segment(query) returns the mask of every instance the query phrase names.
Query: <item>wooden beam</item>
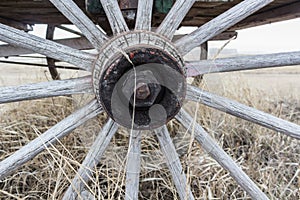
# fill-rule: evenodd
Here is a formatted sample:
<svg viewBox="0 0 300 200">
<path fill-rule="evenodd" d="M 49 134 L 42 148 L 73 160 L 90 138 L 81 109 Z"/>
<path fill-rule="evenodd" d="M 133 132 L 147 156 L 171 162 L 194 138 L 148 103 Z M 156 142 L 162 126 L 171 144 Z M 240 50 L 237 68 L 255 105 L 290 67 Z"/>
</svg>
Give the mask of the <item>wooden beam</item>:
<svg viewBox="0 0 300 200">
<path fill-rule="evenodd" d="M 129 31 L 129 29 L 126 22 L 125 21 L 119 6 L 117 0 L 109 0 L 111 1 L 104 0 L 100 0 L 103 8 L 109 21 L 111 28 L 114 34 L 115 35 L 116 35 L 123 32 Z"/>
<path fill-rule="evenodd" d="M 153 0 L 146 0 L 148 1 L 143 0 L 139 0 L 138 3 L 137 17 L 136 18 L 135 30 L 146 30 L 150 31 L 151 29 L 151 24 L 153 5 Z"/>
<path fill-rule="evenodd" d="M 82 32 L 95 48 L 100 49 L 102 48 L 104 41 L 108 39 L 106 35 L 97 28 L 96 26 L 85 14 L 77 5 L 73 0 L 66 0 L 62 1 L 58 0 L 50 0 L 56 7 L 62 13 Z"/>
<path fill-rule="evenodd" d="M 93 64 L 97 57 L 97 55 L 95 54 L 85 52 L 62 45 L 49 40 L 44 39 L 37 36 L 26 33 L 25 32 L 0 23 L 0 41 L 2 41 L 15 46 L 19 46 L 24 48 L 29 49 L 35 52 L 46 56 L 52 58 L 72 64 L 79 67 L 84 70 L 91 71 Z"/>
<path fill-rule="evenodd" d="M 270 129 L 284 134 L 297 139 L 300 140 L 300 126 L 291 122 L 284 120 L 256 109 L 237 102 L 217 95 L 204 91 L 198 88 L 191 86 L 187 86 L 187 99 L 193 101 L 198 102 L 205 105 L 237 117 L 257 124 Z"/>
<path fill-rule="evenodd" d="M 195 1 L 196 0 L 176 0 L 175 4 L 173 6 L 163 21 L 157 29 L 157 31 L 156 32 L 170 39 L 172 39 L 175 32 L 178 28 L 180 25 L 182 21 L 193 5 Z"/>
<path fill-rule="evenodd" d="M 296 52 L 290 52 L 284 53 L 268 54 L 260 55 L 246 56 L 227 58 L 223 58 L 212 60 L 205 60 L 186 62 L 187 74 L 188 77 L 211 73 L 229 72 L 236 71 L 251 70 L 267 68 L 281 67 L 297 65 L 300 65 L 300 51 Z"/>
<path fill-rule="evenodd" d="M 118 125 L 111 119 L 109 119 L 107 123 L 104 126 L 101 131 L 98 135 L 95 141 L 91 147 L 87 155 L 79 169 L 71 184 L 64 195 L 63 200 L 88 199 L 80 195 L 81 198 L 79 198 L 77 193 L 75 193 L 80 191 L 81 195 L 86 194 L 85 196 L 92 197 L 90 193 L 88 191 L 84 190 L 86 188 L 84 188 L 93 175 L 94 169 L 99 163 L 102 156 L 106 150 L 113 136 L 116 132 L 118 128 Z M 95 199 L 93 198 L 87 198 L 90 199 Z"/>
<path fill-rule="evenodd" d="M 166 163 L 170 171 L 176 188 L 179 196 L 181 200 L 185 200 L 186 199 L 190 200 L 194 200 L 194 197 L 192 193 L 182 166 L 178 155 L 172 140 L 170 136 L 170 134 L 166 126 L 161 127 L 155 130 L 155 133 L 159 141 L 161 150 L 165 158 Z"/>
<path fill-rule="evenodd" d="M 86 77 L 79 78 L 64 80 L 59 80 L 47 82 L 38 83 L 22 85 L 20 86 L 16 86 L 0 87 L 0 104 L 20 101 L 38 99 L 59 96 L 61 96 L 77 94 L 92 93 L 93 89 L 91 84 L 92 80 L 91 75 Z"/>
<path fill-rule="evenodd" d="M 237 37 L 238 33 L 235 31 L 226 31 L 222 33 L 221 33 L 218 35 L 210 39 L 209 41 L 224 40 L 228 40 L 234 37 Z M 173 39 L 173 41 L 175 41 L 187 35 L 183 34 L 180 34 L 182 35 L 175 35 Z"/>
<path fill-rule="evenodd" d="M 31 31 L 33 30 L 31 26 L 28 24 L 21 22 L 6 18 L 0 17 L 0 23 L 8 25 L 17 29 L 27 31 L 25 32 Z"/>
<path fill-rule="evenodd" d="M 141 138 L 142 131 L 130 130 L 130 140 L 129 145 L 127 162 L 126 167 L 126 179 L 125 190 L 126 188 L 125 195 L 125 200 L 127 200 L 138 199 L 139 187 L 140 170 L 141 160 L 141 142 L 142 136 Z"/>
<path fill-rule="evenodd" d="M 53 40 L 53 41 L 58 43 L 75 49 L 84 50 L 92 49 L 94 48 L 89 42 L 86 38 L 71 38 L 69 39 L 65 39 Z M 23 55 L 36 53 L 32 50 L 16 46 L 10 45 L 0 45 L 0 57 L 6 57 L 18 55 Z"/>
<path fill-rule="evenodd" d="M 247 28 L 266 24 L 271 23 L 292 19 L 299 17 L 300 17 L 300 1 L 283 6 L 269 10 L 259 13 L 250 16 L 236 25 L 231 28 L 230 29 L 230 30 L 234 30 Z"/>
</svg>

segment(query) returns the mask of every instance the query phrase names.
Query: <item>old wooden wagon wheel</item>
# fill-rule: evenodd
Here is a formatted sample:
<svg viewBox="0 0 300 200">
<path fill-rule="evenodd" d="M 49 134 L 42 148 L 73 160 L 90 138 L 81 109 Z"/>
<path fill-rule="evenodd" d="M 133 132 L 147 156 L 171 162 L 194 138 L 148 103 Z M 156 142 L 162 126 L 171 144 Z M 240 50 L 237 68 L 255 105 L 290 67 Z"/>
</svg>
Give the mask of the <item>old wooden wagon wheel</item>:
<svg viewBox="0 0 300 200">
<path fill-rule="evenodd" d="M 186 14 L 196 0 L 177 0 L 168 14 L 160 25 L 155 31 L 151 31 L 151 17 L 153 4 L 152 0 L 139 0 L 135 29 L 130 31 L 120 11 L 117 0 L 101 0 L 102 6 L 105 12 L 114 35 L 110 38 L 94 24 L 72 0 L 50 0 L 73 24 L 77 26 L 98 52 L 97 54 L 89 53 L 31 35 L 0 23 L 0 40 L 13 45 L 28 49 L 54 59 L 67 62 L 91 73 L 88 77 L 65 80 L 56 80 L 51 82 L 0 88 L 0 103 L 4 103 L 58 96 L 85 93 L 91 93 L 95 95 L 95 99 L 63 120 L 7 158 L 0 162 L 0 178 L 3 179 L 52 144 L 85 122 L 103 112 L 107 112 L 110 118 L 103 128 L 92 146 L 76 176 L 65 194 L 65 199 L 73 199 L 82 192 L 92 172 L 86 169 L 91 168 L 97 164 L 113 136 L 120 125 L 131 129 L 129 153 L 128 151 L 125 199 L 137 199 L 139 181 L 141 132 L 145 130 L 154 129 L 165 157 L 180 199 L 194 199 L 189 187 L 186 186 L 186 177 L 165 124 L 174 117 L 184 125 L 190 132 L 194 132 L 195 138 L 199 143 L 236 181 L 253 199 L 269 199 L 260 189 L 242 170 L 218 145 L 202 127 L 197 123 L 191 128 L 193 121 L 192 117 L 181 108 L 184 99 L 200 103 L 300 140 L 300 126 L 225 98 L 186 84 L 186 76 L 195 76 L 208 73 L 233 71 L 300 64 L 300 52 L 284 53 L 236 58 L 199 61 L 191 62 L 183 60 L 183 56 L 198 46 L 270 3 L 273 0 L 245 0 L 199 28 L 195 31 L 172 43 L 173 36 Z"/>
</svg>

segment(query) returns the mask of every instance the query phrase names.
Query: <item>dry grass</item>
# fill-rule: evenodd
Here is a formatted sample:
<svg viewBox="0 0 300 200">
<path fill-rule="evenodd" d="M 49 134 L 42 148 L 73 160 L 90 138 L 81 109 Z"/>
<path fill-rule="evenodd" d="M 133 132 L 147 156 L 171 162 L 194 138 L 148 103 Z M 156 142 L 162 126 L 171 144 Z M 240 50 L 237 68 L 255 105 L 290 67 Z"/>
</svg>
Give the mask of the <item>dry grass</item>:
<svg viewBox="0 0 300 200">
<path fill-rule="evenodd" d="M 224 114 L 200 105 L 197 114 L 198 120 L 219 143 L 227 153 L 237 161 L 247 173 L 271 199 L 300 199 L 300 169 L 299 165 L 300 155 L 300 143 L 296 140 L 242 120 Z M 102 115 L 75 131 L 53 147 L 49 148 L 5 180 L 0 183 L 0 199 L 60 199 L 63 195 L 88 150 L 88 148 L 98 132 L 106 117 Z M 69 99 L 63 98 L 50 99 L 31 102 L 24 102 L 10 105 L 11 109 L 1 115 L 0 126 L 0 161 L 8 156 L 37 136 L 37 133 L 42 133 L 72 112 L 74 108 Z M 226 171 L 221 168 L 218 164 L 205 153 L 197 143 L 193 142 L 188 150 L 191 138 L 176 121 L 172 121 L 168 126 L 181 158 L 184 170 L 188 173 L 189 180 L 196 199 L 250 199 L 248 195 L 239 187 Z M 124 130 L 120 130 L 111 143 L 102 160 L 95 170 L 93 180 L 89 183 L 89 191 L 100 199 L 123 199 L 125 188 L 124 183 L 125 177 L 124 166 L 128 143 L 128 133 Z M 142 145 L 142 165 L 140 189 L 140 199 L 178 199 L 171 177 L 164 162 L 157 140 L 151 133 L 144 133 Z M 236 90 L 229 87 L 222 92 L 229 97 L 300 125 L 300 114 L 299 99 L 280 97 L 271 100 L 266 96 L 241 87 Z M 194 115 L 196 104 L 190 103 L 185 107 Z"/>
</svg>

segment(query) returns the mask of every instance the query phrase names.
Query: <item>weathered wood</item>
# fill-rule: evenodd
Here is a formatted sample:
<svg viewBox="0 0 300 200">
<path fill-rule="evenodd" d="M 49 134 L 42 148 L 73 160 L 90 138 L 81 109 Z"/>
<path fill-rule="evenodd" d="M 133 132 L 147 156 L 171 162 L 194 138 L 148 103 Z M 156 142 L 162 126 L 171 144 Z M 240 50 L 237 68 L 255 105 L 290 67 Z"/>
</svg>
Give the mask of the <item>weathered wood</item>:
<svg viewBox="0 0 300 200">
<path fill-rule="evenodd" d="M 138 6 L 136 19 L 135 30 L 145 30 L 150 31 L 151 29 L 151 22 L 153 6 L 153 0 L 139 0 L 138 2 Z"/>
<path fill-rule="evenodd" d="M 126 182 L 125 186 L 126 186 L 125 196 L 125 200 L 138 200 L 139 184 L 140 173 L 141 159 L 141 136 L 142 132 L 138 131 L 132 130 L 130 136 L 129 146 L 128 153 L 126 168 Z"/>
<path fill-rule="evenodd" d="M 65 1 L 57 0 L 50 0 L 63 15 L 71 21 L 86 37 L 96 49 L 101 49 L 103 45 L 104 41 L 108 39 L 106 35 L 97 28 L 96 26 L 84 13 L 72 0 L 63 0 Z"/>
<path fill-rule="evenodd" d="M 19 65 L 19 67 L 28 66 L 40 67 L 44 67 L 48 68 L 49 66 L 50 65 L 37 63 L 24 62 L 8 61 L 0 59 L 0 63 L 10 64 L 15 65 Z M 80 68 L 64 65 L 55 65 L 56 68 L 66 69 L 75 70 L 81 70 Z M 2 68 L 9 67 L 9 65 L 3 66 L 2 64 L 1 66 Z M 28 57 L 30 58 L 29 55 Z"/>
<path fill-rule="evenodd" d="M 117 0 L 109 0 L 111 1 L 104 0 L 100 0 L 103 8 L 104 8 L 105 12 L 110 24 L 112 30 L 114 34 L 115 35 L 127 31 L 129 31 L 129 29 L 125 21 L 119 6 Z"/>
<path fill-rule="evenodd" d="M 226 98 L 215 95 L 192 86 L 188 86 L 187 91 L 187 99 L 190 100 L 195 101 L 224 112 L 240 118 L 260 125 L 275 131 L 277 131 L 297 139 L 300 139 L 300 126 L 296 124 L 292 123 L 263 112 L 247 106 Z"/>
<path fill-rule="evenodd" d="M 86 190 L 84 190 L 80 193 L 80 197 L 84 200 L 95 200 L 96 199 L 92 193 Z"/>
<path fill-rule="evenodd" d="M 208 42 L 203 42 L 205 43 L 201 44 L 200 49 L 200 60 L 207 60 L 208 56 Z M 197 87 L 200 87 L 203 77 L 204 76 L 200 74 L 200 75 L 195 76 L 192 84 L 193 85 Z"/>
<path fill-rule="evenodd" d="M 47 61 L 48 69 L 50 73 L 53 80 L 59 80 L 61 79 L 59 74 L 56 68 L 55 67 L 55 60 L 52 58 L 47 57 L 46 59 Z M 53 25 L 49 25 L 47 26 L 46 35 L 46 39 L 51 40 L 53 40 L 54 36 L 55 26 Z"/>
<path fill-rule="evenodd" d="M 29 49 L 33 51 L 55 59 L 67 62 L 88 71 L 91 71 L 94 62 L 96 58 L 96 55 L 89 53 L 83 52 L 48 40 L 35 36 L 5 25 L 0 24 L 0 40 L 9 44 L 20 47 Z"/>
<path fill-rule="evenodd" d="M 109 119 L 107 123 L 104 126 L 101 131 L 98 135 L 95 141 L 91 147 L 81 166 L 73 180 L 71 184 L 64 195 L 63 200 L 73 200 L 77 199 L 77 195 L 76 191 L 80 193 L 84 191 L 84 187 L 88 184 L 87 183 L 91 178 L 93 174 L 93 168 L 97 166 L 99 163 L 101 158 L 108 146 L 113 136 L 116 132 L 118 128 L 118 125 L 111 119 Z"/>
<path fill-rule="evenodd" d="M 62 25 L 55 25 L 55 27 L 60 29 L 74 34 L 82 37 L 85 37 L 81 32 L 77 31 Z"/>
<path fill-rule="evenodd" d="M 190 34 L 182 38 L 175 43 L 181 53 L 184 55 L 191 51 L 194 48 L 209 40 L 211 38 L 219 34 L 232 26 L 247 17 L 268 4 L 274 0 L 244 0 L 244 1 L 235 6 L 230 9 L 202 26 Z"/>
<path fill-rule="evenodd" d="M 69 95 L 75 94 L 92 93 L 93 89 L 92 88 L 92 79 L 90 75 L 86 77 L 79 78 L 64 80 L 59 80 L 47 82 L 31 84 L 22 85 L 20 86 L 16 86 L 0 87 L 0 104 L 5 103 L 21 101 L 26 100 L 30 100 L 44 98 Z"/>
<path fill-rule="evenodd" d="M 29 25 L 25 23 L 9 19 L 1 17 L 0 18 L 0 23 L 5 24 L 20 30 L 28 31 L 32 31 L 32 27 Z"/>
<path fill-rule="evenodd" d="M 93 49 L 94 48 L 89 42 L 86 38 L 69 38 L 67 39 L 62 39 L 54 40 L 54 42 L 67 46 L 71 48 L 83 50 Z M 20 47 L 11 45 L 0 45 L 0 57 L 7 57 L 17 55 L 23 55 L 36 53 L 33 50 Z"/>
<path fill-rule="evenodd" d="M 57 124 L 41 135 L 40 135 L 35 139 L 27 144 L 10 156 L 0 162 L 0 180 L 4 179 L 8 175 L 16 170 L 24 164 L 32 159 L 45 149 L 51 145 L 56 143 L 60 139 L 67 135 L 79 126 L 83 124 L 90 119 L 96 116 L 102 112 L 102 108 L 101 108 L 96 100 L 94 100 L 82 108 L 76 111 L 72 114 Z"/>
<path fill-rule="evenodd" d="M 161 150 L 166 160 L 167 165 L 170 171 L 175 185 L 178 193 L 181 200 L 190 199 L 188 200 L 192 200 L 195 198 L 194 197 L 190 189 L 189 182 L 188 184 L 186 176 L 184 173 L 179 157 L 177 153 L 174 145 L 170 136 L 170 134 L 166 126 L 162 126 L 164 127 L 155 130 L 158 140 L 160 144 Z"/>
<path fill-rule="evenodd" d="M 189 132 L 193 134 L 198 142 L 204 150 L 222 166 L 226 170 L 230 172 L 230 176 L 235 179 L 238 184 L 255 200 L 267 200 L 268 198 L 257 186 L 247 175 L 234 161 L 217 143 L 213 138 L 209 136 L 209 135 L 189 114 L 182 109 L 178 114 L 176 118 L 183 126 L 187 128 Z"/>
<path fill-rule="evenodd" d="M 28 0 L 13 1 L 11 0 L 0 0 L 0 9 L 1 17 L 30 24 L 68 24 L 71 22 L 63 16 L 49 1 L 45 0 L 38 1 Z M 229 9 L 233 6 L 242 1 L 243 0 L 229 0 L 228 2 L 224 1 L 209 1 L 205 0 L 199 1 L 197 0 L 190 11 L 184 19 L 181 26 L 200 26 Z M 274 18 L 281 21 L 287 19 L 288 19 L 286 13 L 281 16 L 281 12 L 275 12 L 283 6 L 287 6 L 297 1 L 295 0 L 276 0 L 264 8 L 259 12 L 273 11 L 275 14 L 269 18 L 267 16 L 261 15 L 266 18 L 257 18 L 252 20 L 260 19 L 265 24 L 275 21 Z M 152 21 L 153 27 L 158 27 L 164 19 L 165 15 L 154 11 L 154 20 Z M 94 20 L 97 22 L 108 32 L 106 19 L 104 15 L 92 16 Z M 285 12 L 291 11 L 289 18 L 293 17 L 296 18 L 299 14 L 299 9 L 298 12 L 295 5 Z M 85 12 L 85 0 L 74 0 L 75 3 Z M 241 22 L 244 26 L 238 29 L 246 27 L 248 22 L 251 24 L 251 20 L 246 23 Z M 134 27 L 130 27 L 132 30 Z"/>
<path fill-rule="evenodd" d="M 225 72 L 237 71 L 248 70 L 268 68 L 277 67 L 281 67 L 295 65 L 300 65 L 300 51 L 296 52 L 281 53 L 271 54 L 259 55 L 251 56 L 247 56 L 228 58 L 224 58 L 212 60 L 204 60 L 198 61 L 186 62 L 187 76 L 191 77 L 192 76 L 196 76 L 202 74 Z"/>
<path fill-rule="evenodd" d="M 299 17 L 300 17 L 300 2 L 296 2 L 292 3 L 286 4 L 285 5 L 278 7 L 269 9 L 263 12 L 255 14 L 251 16 L 250 16 L 236 25 L 230 29 L 236 30 L 239 29 L 243 29 L 257 26 L 276 22 L 292 19 Z"/>
<path fill-rule="evenodd" d="M 193 5 L 195 1 L 196 0 L 176 0 L 175 4 L 173 6 L 161 24 L 156 31 L 158 33 L 163 35 L 171 40 L 173 37 L 175 32 L 178 28 L 184 18 L 190 9 Z"/>
<path fill-rule="evenodd" d="M 235 31 L 226 31 L 217 35 L 212 38 L 209 39 L 209 41 L 222 40 L 228 40 L 234 37 L 237 37 L 238 33 Z M 175 42 L 180 39 L 187 35 L 188 34 L 182 34 L 180 35 L 174 35 L 173 39 L 171 40 Z"/>
</svg>

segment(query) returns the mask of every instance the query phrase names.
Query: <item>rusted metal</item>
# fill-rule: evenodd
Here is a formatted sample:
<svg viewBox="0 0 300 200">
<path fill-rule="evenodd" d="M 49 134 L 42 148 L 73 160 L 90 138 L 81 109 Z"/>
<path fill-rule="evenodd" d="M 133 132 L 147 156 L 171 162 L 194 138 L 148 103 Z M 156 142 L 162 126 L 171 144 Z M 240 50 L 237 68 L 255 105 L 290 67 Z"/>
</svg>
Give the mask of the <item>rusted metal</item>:
<svg viewBox="0 0 300 200">
<path fill-rule="evenodd" d="M 137 99 L 144 100 L 148 98 L 150 96 L 151 92 L 149 87 L 148 84 L 141 82 L 139 83 L 137 83 L 136 96 Z"/>
<path fill-rule="evenodd" d="M 125 81 L 123 88 L 122 86 L 122 91 L 125 96 L 129 99 L 132 106 L 134 105 L 133 100 L 134 102 L 134 98 L 132 97 L 134 89 L 136 88 L 136 99 L 135 106 L 140 107 L 145 107 L 153 105 L 161 90 L 161 87 L 158 81 L 150 70 L 145 70 L 138 72 L 129 74 Z"/>
<path fill-rule="evenodd" d="M 99 85 L 100 101 L 103 107 L 107 112 L 109 116 L 120 124 L 131 129 L 132 123 L 132 119 L 134 119 L 134 129 L 151 129 L 159 127 L 165 124 L 177 114 L 181 107 L 185 96 L 186 86 L 185 74 L 180 64 L 176 62 L 174 58 L 161 50 L 150 47 L 138 47 L 133 50 L 126 50 L 127 57 L 120 53 L 106 68 L 101 76 Z M 137 85 L 135 104 L 134 103 L 134 96 L 135 80 Z M 125 113 L 129 113 L 127 117 Z M 157 111 L 157 108 L 162 109 Z"/>
</svg>

